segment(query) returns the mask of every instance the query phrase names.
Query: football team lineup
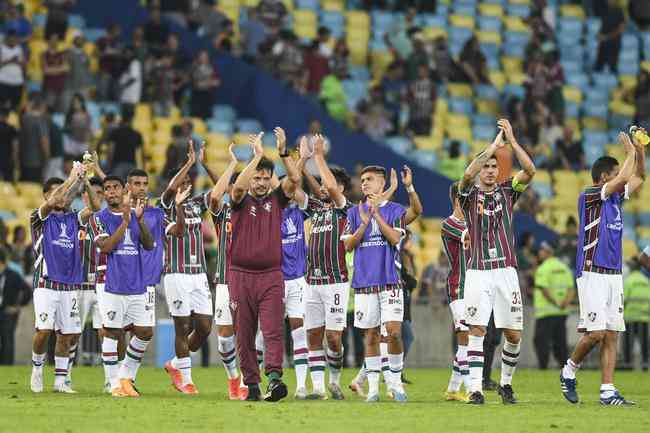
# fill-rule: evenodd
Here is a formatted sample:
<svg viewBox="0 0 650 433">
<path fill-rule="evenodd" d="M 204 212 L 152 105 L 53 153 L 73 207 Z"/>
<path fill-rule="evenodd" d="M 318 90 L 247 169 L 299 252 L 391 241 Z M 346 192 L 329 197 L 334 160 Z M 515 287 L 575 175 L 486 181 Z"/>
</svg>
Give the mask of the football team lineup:
<svg viewBox="0 0 650 433">
<path fill-rule="evenodd" d="M 284 319 L 288 317 L 293 349 L 295 400 L 346 400 L 345 386 L 369 403 L 381 401 L 380 380 L 386 384 L 386 399 L 401 403 L 413 400 L 402 382 L 405 269 L 402 265 L 401 246 L 410 233 L 408 228 L 423 212 L 410 169 L 405 165 L 400 172 L 371 164 L 361 170 L 360 186 L 364 198 L 359 204 L 347 200 L 351 180 L 345 170 L 326 164 L 323 136 L 302 137 L 296 157 L 289 152 L 283 128 L 274 129 L 277 152 L 287 174 L 280 178 L 274 173 L 274 163 L 263 155 L 262 132 L 249 138 L 253 156 L 240 173 L 231 145 L 229 166 L 218 176 L 204 166 L 214 185 L 206 194 L 193 195 L 190 169 L 203 162 L 204 147 L 189 143 L 186 162 L 178 169 L 155 206 L 148 205 L 148 173 L 134 168 L 125 179 L 102 173 L 92 156 L 74 165 L 68 179 L 50 178 L 43 185 L 44 201 L 29 217 L 36 260 L 34 278 L 35 333 L 33 339 L 30 389 L 34 394 L 45 391 L 44 368 L 48 338 L 56 332 L 54 392 L 69 394 L 88 389 L 88 384 L 72 387 L 71 373 L 83 324 L 90 318 L 100 338 L 105 392 L 115 398 L 146 398 L 152 377 L 136 382 L 141 363 L 155 332 L 155 289 L 162 284 L 175 331 L 174 355 L 163 367 L 175 392 L 191 395 L 200 394 L 193 378 L 191 353 L 197 351 L 216 327 L 218 350 L 225 369 L 228 400 L 278 401 L 290 394 L 283 374 Z M 524 320 L 513 225 L 514 204 L 534 179 L 536 166 L 514 135 L 510 121 L 501 118 L 495 140 L 468 165 L 462 178 L 447 191 L 453 211 L 442 223 L 442 244 L 450 266 L 446 288 L 457 344 L 444 400 L 485 405 L 483 383 L 484 341 L 490 319 L 504 335 L 497 394 L 504 405 L 519 403 L 512 384 L 519 358 Z M 583 333 L 552 386 L 558 399 L 574 404 L 581 402 L 576 376 L 583 360 L 597 346 L 601 354 L 599 404 L 634 406 L 613 383 L 619 332 L 625 331 L 622 271 L 622 218 L 624 201 L 642 186 L 645 178 L 644 129 L 638 128 L 618 135 L 626 157 L 621 163 L 608 155 L 595 160 L 591 170 L 593 183 L 577 197 L 579 228 L 575 275 L 580 308 L 579 330 Z M 346 307 L 353 296 L 354 324 L 364 335 L 364 364 L 348 384 L 343 385 L 343 333 L 346 327 Z M 218 249 L 214 300 L 208 282 L 202 226 L 206 215 L 212 218 Z M 504 180 L 495 153 L 508 145 L 521 169 Z M 408 206 L 391 201 L 401 181 L 408 195 Z M 85 208 L 74 212 L 69 205 L 80 194 Z M 318 177 L 304 167 L 310 159 L 316 164 Z M 261 390 L 262 374 L 267 380 L 266 390 Z"/>
</svg>

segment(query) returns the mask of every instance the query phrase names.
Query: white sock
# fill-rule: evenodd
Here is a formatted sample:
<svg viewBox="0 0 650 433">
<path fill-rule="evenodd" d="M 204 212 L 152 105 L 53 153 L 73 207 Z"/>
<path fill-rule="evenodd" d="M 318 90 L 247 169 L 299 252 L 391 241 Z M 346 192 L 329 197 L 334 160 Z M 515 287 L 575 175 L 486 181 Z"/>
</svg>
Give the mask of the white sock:
<svg viewBox="0 0 650 433">
<path fill-rule="evenodd" d="M 308 355 L 306 330 L 303 326 L 292 331 L 293 349 L 293 359 L 296 378 L 296 389 L 301 389 L 306 387 L 306 383 L 308 366 Z"/>
<path fill-rule="evenodd" d="M 57 386 L 63 385 L 67 376 L 69 360 L 69 356 L 60 357 L 58 356 L 54 356 L 55 364 L 55 380 L 54 385 Z"/>
<path fill-rule="evenodd" d="M 112 390 L 119 387 L 119 378 L 118 374 L 119 370 L 118 359 L 118 353 L 117 349 L 118 345 L 118 341 L 108 337 L 104 337 L 102 343 L 102 358 L 106 377 L 107 377 Z"/>
<path fill-rule="evenodd" d="M 402 384 L 401 378 L 403 367 L 403 360 L 404 356 L 403 352 L 398 354 L 388 354 L 388 361 L 390 369 L 390 376 L 392 376 L 392 383 L 399 386 Z"/>
<path fill-rule="evenodd" d="M 458 360 L 458 349 L 452 363 L 452 371 L 447 391 L 450 392 L 458 392 L 463 381 L 462 372 Z"/>
<path fill-rule="evenodd" d="M 41 354 L 38 354 L 34 352 L 32 352 L 32 364 L 34 369 L 42 369 L 45 361 L 46 355 L 45 353 Z"/>
<path fill-rule="evenodd" d="M 465 392 L 469 392 L 470 388 L 470 381 L 469 368 L 467 358 L 467 345 L 459 345 L 457 351 L 456 356 L 456 360 L 462 376 L 462 379 L 465 390 Z"/>
<path fill-rule="evenodd" d="M 467 356 L 470 376 L 470 392 L 482 392 L 482 380 L 484 361 L 483 343 L 484 337 L 470 335 L 469 340 Z"/>
<path fill-rule="evenodd" d="M 256 348 L 258 365 L 260 369 L 262 368 L 264 352 L 264 347 L 263 336 L 260 329 L 259 331 L 258 329 L 255 340 L 255 346 Z"/>
<path fill-rule="evenodd" d="M 365 366 L 366 364 L 368 382 L 369 386 L 368 395 L 379 395 L 379 377 L 381 365 L 381 356 L 367 356 L 365 359 Z"/>
<path fill-rule="evenodd" d="M 239 372 L 237 366 L 235 343 L 234 335 L 230 335 L 232 336 L 226 337 L 218 336 L 218 349 L 222 362 L 227 373 L 228 378 L 233 379 L 239 377 Z"/>
<path fill-rule="evenodd" d="M 135 381 L 139 367 L 140 367 L 142 359 L 150 341 L 140 340 L 137 336 L 133 336 L 130 341 L 125 353 L 125 357 L 121 365 L 119 375 L 119 379 L 129 379 Z"/>
<path fill-rule="evenodd" d="M 314 351 L 308 351 L 308 362 L 312 383 L 313 391 L 316 392 L 321 393 L 325 392 L 325 381 L 324 377 L 325 363 L 325 352 L 322 350 L 318 350 Z"/>
<path fill-rule="evenodd" d="M 385 384 L 390 384 L 391 380 L 390 369 L 388 355 L 388 344 L 383 342 L 379 344 L 381 360 L 381 370 L 384 380 Z"/>
<path fill-rule="evenodd" d="M 611 384 L 601 384 L 600 391 L 600 397 L 603 398 L 608 398 L 614 395 L 616 391 L 615 385 Z"/>
<path fill-rule="evenodd" d="M 502 350 L 502 359 L 501 374 L 500 385 L 503 386 L 512 384 L 512 378 L 515 372 L 517 363 L 519 358 L 520 349 L 521 343 L 512 343 L 506 340 L 504 343 Z"/>
<path fill-rule="evenodd" d="M 343 351 L 339 352 L 335 352 L 327 348 L 327 355 L 329 371 L 329 383 L 332 384 L 340 385 L 340 380 L 341 372 L 343 361 Z"/>
<path fill-rule="evenodd" d="M 75 344 L 70 347 L 69 352 L 69 360 L 68 367 L 67 380 L 71 382 L 71 374 L 73 365 L 76 358 L 77 348 L 78 350 L 78 344 Z"/>
<path fill-rule="evenodd" d="M 182 386 L 193 383 L 191 373 L 191 357 L 187 357 L 179 358 L 174 358 L 176 362 L 175 368 L 176 368 L 181 372 L 182 380 Z"/>
<path fill-rule="evenodd" d="M 355 383 L 362 384 L 366 381 L 367 377 L 367 369 L 365 365 L 365 360 L 354 379 Z"/>
<path fill-rule="evenodd" d="M 565 378 L 570 379 L 575 379 L 576 377 L 577 370 L 580 368 L 580 364 L 576 364 L 569 358 L 563 368 L 562 374 Z"/>
</svg>

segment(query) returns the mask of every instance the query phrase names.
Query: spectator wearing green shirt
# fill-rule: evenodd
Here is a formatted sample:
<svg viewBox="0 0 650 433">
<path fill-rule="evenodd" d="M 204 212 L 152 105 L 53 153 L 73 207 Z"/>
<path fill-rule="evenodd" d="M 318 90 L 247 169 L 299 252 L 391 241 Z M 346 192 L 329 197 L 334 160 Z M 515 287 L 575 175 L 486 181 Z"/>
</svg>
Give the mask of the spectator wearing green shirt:
<svg viewBox="0 0 650 433">
<path fill-rule="evenodd" d="M 623 350 L 624 366 L 630 369 L 633 365 L 632 354 L 635 341 L 637 337 L 640 341 L 641 351 L 641 365 L 643 370 L 647 372 L 649 365 L 649 334 L 650 312 L 650 282 L 646 276 L 641 272 L 638 260 L 632 260 L 630 264 L 631 273 L 625 278 L 624 287 L 624 317 L 626 329 L 623 342 Z"/>
<path fill-rule="evenodd" d="M 343 87 L 342 80 L 346 78 L 343 71 L 337 71 L 336 74 L 330 74 L 325 77 L 321 84 L 320 99 L 323 103 L 331 117 L 345 123 L 348 113 L 347 100 L 347 96 Z"/>
<path fill-rule="evenodd" d="M 438 172 L 446 177 L 455 181 L 461 179 L 464 173 L 467 162 L 465 157 L 461 153 L 461 144 L 457 141 L 452 141 L 449 146 L 448 155 L 442 158 L 439 163 L 437 169 Z"/>
<path fill-rule="evenodd" d="M 540 369 L 547 369 L 551 348 L 555 358 L 559 365 L 563 365 L 568 356 L 568 352 L 566 332 L 566 319 L 570 311 L 569 306 L 575 297 L 575 293 L 573 272 L 567 265 L 554 255 L 554 247 L 546 242 L 542 242 L 539 253 L 540 264 L 535 273 L 534 305 L 536 322 L 534 344 Z"/>
</svg>

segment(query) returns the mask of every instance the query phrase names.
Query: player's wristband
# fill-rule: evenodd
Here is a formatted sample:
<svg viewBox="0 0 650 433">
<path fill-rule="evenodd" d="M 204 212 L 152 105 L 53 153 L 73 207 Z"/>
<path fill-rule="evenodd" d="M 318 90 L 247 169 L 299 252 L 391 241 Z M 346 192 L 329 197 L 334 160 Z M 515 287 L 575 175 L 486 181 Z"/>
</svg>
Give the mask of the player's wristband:
<svg viewBox="0 0 650 433">
<path fill-rule="evenodd" d="M 410 193 L 414 193 L 415 191 L 415 189 L 413 185 L 408 185 L 410 186 L 406 187 L 406 191 L 410 194 Z"/>
<path fill-rule="evenodd" d="M 279 153 L 280 158 L 285 158 L 290 156 L 289 152 L 287 151 L 284 153 Z"/>
</svg>

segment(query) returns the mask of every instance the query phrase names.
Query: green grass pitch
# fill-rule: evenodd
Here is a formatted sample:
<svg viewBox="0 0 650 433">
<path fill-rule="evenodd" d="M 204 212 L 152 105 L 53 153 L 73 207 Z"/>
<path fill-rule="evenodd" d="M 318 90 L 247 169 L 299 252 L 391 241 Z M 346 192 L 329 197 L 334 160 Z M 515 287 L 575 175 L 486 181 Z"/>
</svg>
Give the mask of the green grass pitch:
<svg viewBox="0 0 650 433">
<path fill-rule="evenodd" d="M 45 374 L 45 393 L 34 396 L 28 389 L 30 366 L 0 367 L 0 432 L 78 433 L 112 432 L 162 433 L 167 432 L 280 432 L 284 433 L 335 432 L 403 432 L 407 433 L 428 432 L 454 433 L 459 432 L 551 432 L 568 431 L 577 433 L 626 432 L 650 432 L 650 373 L 621 372 L 616 375 L 617 385 L 625 396 L 637 402 L 636 407 L 601 407 L 598 403 L 599 374 L 595 371 L 582 371 L 579 375 L 579 389 L 582 403 L 574 406 L 565 401 L 559 392 L 558 371 L 521 370 L 516 373 L 514 387 L 520 402 L 517 406 L 503 406 L 495 393 L 487 392 L 485 407 L 476 407 L 442 400 L 442 391 L 446 388 L 449 372 L 445 369 L 410 369 L 407 376 L 415 383 L 407 387 L 410 402 L 401 404 L 386 400 L 372 406 L 347 392 L 347 401 L 297 402 L 291 398 L 294 384 L 293 370 L 284 371 L 291 396 L 280 403 L 227 401 L 225 374 L 221 367 L 195 368 L 192 374 L 201 394 L 197 396 L 184 396 L 173 390 L 165 373 L 160 369 L 145 367 L 139 371 L 138 386 L 143 395 L 138 399 L 115 399 L 100 392 L 103 380 L 102 367 L 82 367 L 74 369 L 73 378 L 78 395 L 61 395 L 52 393 L 53 369 L 47 366 Z M 342 384 L 347 384 L 354 372 L 346 369 Z"/>
</svg>

